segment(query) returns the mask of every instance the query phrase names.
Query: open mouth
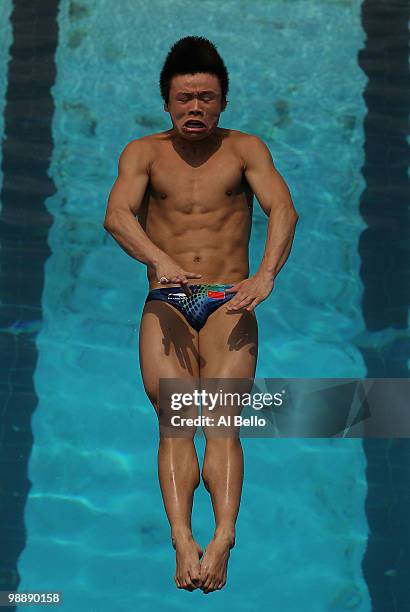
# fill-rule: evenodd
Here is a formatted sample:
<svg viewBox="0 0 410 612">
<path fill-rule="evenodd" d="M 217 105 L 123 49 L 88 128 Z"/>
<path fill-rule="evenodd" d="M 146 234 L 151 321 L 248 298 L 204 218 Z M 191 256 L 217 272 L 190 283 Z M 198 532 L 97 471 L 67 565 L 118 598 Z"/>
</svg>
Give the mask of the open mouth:
<svg viewBox="0 0 410 612">
<path fill-rule="evenodd" d="M 187 131 L 201 131 L 205 129 L 206 129 L 206 127 L 205 123 L 199 120 L 188 120 L 184 125 Z"/>
</svg>

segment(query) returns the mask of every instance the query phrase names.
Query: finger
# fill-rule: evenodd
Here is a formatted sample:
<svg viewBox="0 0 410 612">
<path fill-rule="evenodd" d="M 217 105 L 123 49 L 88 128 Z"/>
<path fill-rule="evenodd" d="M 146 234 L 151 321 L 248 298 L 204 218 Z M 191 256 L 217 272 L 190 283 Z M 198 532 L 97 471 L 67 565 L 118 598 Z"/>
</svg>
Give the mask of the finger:
<svg viewBox="0 0 410 612">
<path fill-rule="evenodd" d="M 235 304 L 238 303 L 233 300 L 236 300 L 236 295 L 233 299 L 226 303 L 226 310 L 234 310 Z"/>
<path fill-rule="evenodd" d="M 188 280 L 184 277 L 183 277 L 180 282 L 182 286 L 186 291 L 188 295 L 192 295 L 192 291 L 190 289 L 188 284 Z"/>
<path fill-rule="evenodd" d="M 227 304 L 227 308 L 229 309 L 233 309 L 238 308 L 239 305 L 244 298 L 245 297 L 241 294 L 239 293 L 235 295 L 233 299 L 230 300 Z"/>
<path fill-rule="evenodd" d="M 246 307 L 246 310 L 251 311 L 255 308 L 257 304 L 258 304 L 263 300 L 260 298 L 255 298 L 252 302 L 251 304 Z"/>
<path fill-rule="evenodd" d="M 237 307 L 239 309 L 245 308 L 247 306 L 253 301 L 254 297 L 254 296 L 250 295 L 252 296 L 247 296 L 242 299 L 239 303 Z"/>
<path fill-rule="evenodd" d="M 184 271 L 185 274 L 187 278 L 199 278 L 203 275 L 198 273 L 189 271 Z"/>
<path fill-rule="evenodd" d="M 254 298 L 251 296 L 245 296 L 242 298 L 238 297 L 238 295 L 228 304 L 230 305 L 232 309 L 236 310 L 241 308 L 250 303 Z M 231 303 L 234 302 L 234 304 Z"/>
</svg>

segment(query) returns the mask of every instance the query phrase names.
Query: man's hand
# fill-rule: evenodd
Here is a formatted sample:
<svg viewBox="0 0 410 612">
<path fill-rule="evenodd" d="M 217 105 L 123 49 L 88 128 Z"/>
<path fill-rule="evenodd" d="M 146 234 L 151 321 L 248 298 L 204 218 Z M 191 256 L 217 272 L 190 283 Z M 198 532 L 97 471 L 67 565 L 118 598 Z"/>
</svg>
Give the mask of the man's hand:
<svg viewBox="0 0 410 612">
<path fill-rule="evenodd" d="M 161 283 L 162 278 L 168 279 L 166 281 L 162 280 L 162 284 L 169 283 L 181 284 L 186 289 L 189 294 L 191 293 L 188 286 L 188 279 L 199 278 L 203 275 L 190 271 L 188 271 L 179 266 L 172 258 L 167 255 L 165 255 L 160 258 L 155 267 L 156 274 L 158 282 Z"/>
<path fill-rule="evenodd" d="M 225 293 L 232 292 L 236 292 L 235 297 L 230 300 L 226 305 L 226 309 L 234 311 L 243 308 L 251 312 L 256 306 L 270 295 L 274 285 L 274 281 L 271 275 L 266 274 L 259 272 L 253 276 L 237 283 L 232 287 L 225 290 Z"/>
</svg>

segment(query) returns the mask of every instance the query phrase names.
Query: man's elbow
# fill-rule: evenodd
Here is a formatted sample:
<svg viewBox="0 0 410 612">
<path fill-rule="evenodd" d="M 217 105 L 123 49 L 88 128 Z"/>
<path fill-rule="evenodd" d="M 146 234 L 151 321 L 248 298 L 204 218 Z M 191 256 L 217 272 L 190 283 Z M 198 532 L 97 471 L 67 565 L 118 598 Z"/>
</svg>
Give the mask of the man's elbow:
<svg viewBox="0 0 410 612">
<path fill-rule="evenodd" d="M 110 213 L 106 212 L 103 224 L 104 229 L 108 231 L 108 232 L 112 231 L 113 223 L 113 212 L 111 211 Z"/>
<path fill-rule="evenodd" d="M 288 202 L 287 205 L 289 212 L 290 216 L 295 224 L 296 224 L 299 218 L 299 215 L 295 208 L 293 204 L 293 202 Z"/>
<path fill-rule="evenodd" d="M 103 227 L 108 233 L 112 233 L 113 231 L 113 223 L 111 219 L 105 219 L 103 223 Z"/>
</svg>

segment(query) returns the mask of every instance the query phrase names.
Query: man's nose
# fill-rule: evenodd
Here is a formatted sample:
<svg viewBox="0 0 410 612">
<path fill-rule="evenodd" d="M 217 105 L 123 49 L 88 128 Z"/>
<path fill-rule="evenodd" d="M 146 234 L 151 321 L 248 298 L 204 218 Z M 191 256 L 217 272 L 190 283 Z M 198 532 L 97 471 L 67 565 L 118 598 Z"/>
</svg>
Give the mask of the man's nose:
<svg viewBox="0 0 410 612">
<path fill-rule="evenodd" d="M 190 111 L 190 112 L 194 112 L 196 114 L 200 113 L 201 115 L 202 111 L 199 106 L 199 101 L 197 97 L 195 97 L 192 104 Z"/>
</svg>

